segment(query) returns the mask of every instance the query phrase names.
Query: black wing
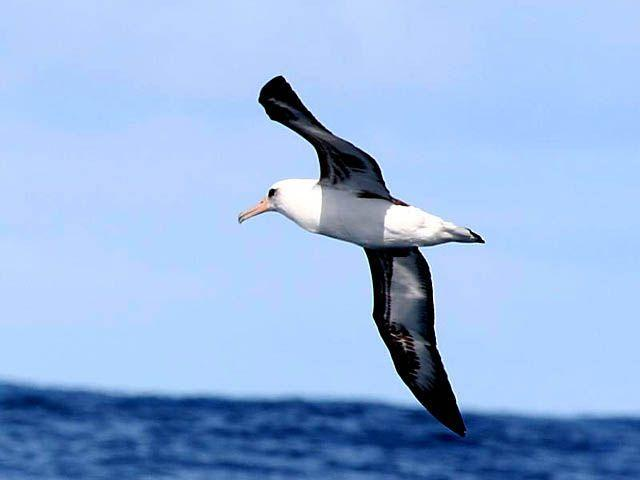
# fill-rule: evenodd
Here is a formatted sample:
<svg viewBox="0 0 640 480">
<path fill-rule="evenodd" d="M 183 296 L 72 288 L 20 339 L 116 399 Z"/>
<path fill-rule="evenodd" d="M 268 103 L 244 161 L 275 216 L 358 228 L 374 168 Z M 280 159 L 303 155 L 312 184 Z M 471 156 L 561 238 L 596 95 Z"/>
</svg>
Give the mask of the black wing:
<svg viewBox="0 0 640 480">
<path fill-rule="evenodd" d="M 374 295 L 374 305 L 373 316 L 381 336 L 389 350 L 397 372 L 421 404 L 443 424 L 457 434 L 464 436 L 466 429 L 439 353 L 436 347 L 434 324 L 435 317 L 433 291 L 429 266 L 417 248 L 399 249 L 365 249 L 372 275 Z"/>
<path fill-rule="evenodd" d="M 304 105 L 282 75 L 274 78 L 264 85 L 260 92 L 258 101 L 264 107 L 267 115 L 272 119 L 295 131 L 311 143 L 317 152 L 320 164 L 320 183 L 340 188 L 342 186 L 366 194 L 372 194 L 377 197 L 393 200 L 384 182 L 380 168 L 372 157 L 352 144 L 334 135 L 319 122 Z"/>
</svg>

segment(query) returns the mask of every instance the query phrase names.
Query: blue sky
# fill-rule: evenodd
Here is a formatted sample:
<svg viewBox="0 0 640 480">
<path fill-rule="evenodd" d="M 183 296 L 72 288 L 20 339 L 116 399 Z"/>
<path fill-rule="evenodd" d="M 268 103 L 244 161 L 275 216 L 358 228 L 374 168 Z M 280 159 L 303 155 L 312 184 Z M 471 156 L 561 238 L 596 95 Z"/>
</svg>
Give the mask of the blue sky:
<svg viewBox="0 0 640 480">
<path fill-rule="evenodd" d="M 361 146 L 378 159 L 392 192 L 398 197 L 481 233 L 487 245 L 447 245 L 425 250 L 435 281 L 440 348 L 462 408 L 558 413 L 638 412 L 640 401 L 637 298 L 639 283 L 640 69 L 640 6 L 635 2 L 452 2 L 245 2 L 59 2 L 55 4 L 4 2 L 0 31 L 0 379 L 142 391 L 197 392 L 237 395 L 293 395 L 367 398 L 411 404 L 414 400 L 397 377 L 371 319 L 370 277 L 364 254 L 355 246 L 308 234 L 278 215 L 265 215 L 238 227 L 235 215 L 259 199 L 279 178 L 317 177 L 316 154 L 303 140 L 267 118 L 256 100 L 260 86 L 274 75 L 284 74 L 318 118 L 333 131 Z"/>
</svg>

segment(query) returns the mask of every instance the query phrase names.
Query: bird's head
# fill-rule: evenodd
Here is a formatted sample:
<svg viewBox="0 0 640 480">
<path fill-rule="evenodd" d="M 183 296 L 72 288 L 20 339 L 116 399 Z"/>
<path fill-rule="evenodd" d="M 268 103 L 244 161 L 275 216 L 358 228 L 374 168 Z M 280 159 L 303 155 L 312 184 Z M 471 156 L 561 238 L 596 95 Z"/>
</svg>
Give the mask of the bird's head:
<svg viewBox="0 0 640 480">
<path fill-rule="evenodd" d="M 270 187 L 265 197 L 259 201 L 256 205 L 242 212 L 238 216 L 238 222 L 241 223 L 248 219 L 263 213 L 271 211 L 277 211 L 280 200 L 282 186 L 278 182 Z"/>
<path fill-rule="evenodd" d="M 239 214 L 238 218 L 239 224 L 250 218 L 265 212 L 272 211 L 278 212 L 291 219 L 299 223 L 307 220 L 318 215 L 313 206 L 319 206 L 322 197 L 317 195 L 320 191 L 317 187 L 317 180 L 311 179 L 288 179 L 278 181 L 269 188 L 265 197 L 253 207 Z"/>
</svg>

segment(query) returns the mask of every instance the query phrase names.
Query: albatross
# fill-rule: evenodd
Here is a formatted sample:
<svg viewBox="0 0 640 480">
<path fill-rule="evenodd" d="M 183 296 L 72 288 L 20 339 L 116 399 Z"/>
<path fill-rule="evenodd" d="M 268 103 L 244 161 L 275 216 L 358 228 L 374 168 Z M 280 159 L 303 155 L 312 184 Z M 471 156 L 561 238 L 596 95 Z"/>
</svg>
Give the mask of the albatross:
<svg viewBox="0 0 640 480">
<path fill-rule="evenodd" d="M 484 243 L 482 237 L 468 228 L 458 226 L 393 197 L 386 186 L 379 165 L 371 156 L 351 143 L 335 135 L 321 124 L 305 106 L 284 77 L 277 76 L 265 84 L 259 94 L 258 100 L 270 118 L 294 131 L 310 143 L 316 150 L 320 165 L 320 179 L 285 179 L 272 185 L 263 199 L 255 206 L 239 214 L 238 219 L 240 223 L 265 212 L 278 212 L 308 231 L 346 241 L 363 247 L 370 267 L 373 286 L 373 317 L 398 374 L 419 402 L 442 424 L 460 436 L 465 436 L 466 428 L 436 344 L 434 299 L 430 267 L 418 248 L 450 242 Z"/>
</svg>

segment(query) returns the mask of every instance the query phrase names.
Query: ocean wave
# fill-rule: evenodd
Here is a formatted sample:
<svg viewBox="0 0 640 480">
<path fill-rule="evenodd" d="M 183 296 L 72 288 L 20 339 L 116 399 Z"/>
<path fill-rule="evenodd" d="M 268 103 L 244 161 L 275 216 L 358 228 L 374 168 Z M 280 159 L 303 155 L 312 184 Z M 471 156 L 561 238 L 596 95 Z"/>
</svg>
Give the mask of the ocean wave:
<svg viewBox="0 0 640 480">
<path fill-rule="evenodd" d="M 462 440 L 444 429 L 423 410 L 372 403 L 298 400 L 242 400 L 208 397 L 132 396 L 0 384 L 0 478 L 4 480 L 59 479 L 307 479 L 390 480 L 405 479 L 640 479 L 640 418 L 549 418 L 488 414 L 465 414 L 470 435 Z"/>
</svg>

